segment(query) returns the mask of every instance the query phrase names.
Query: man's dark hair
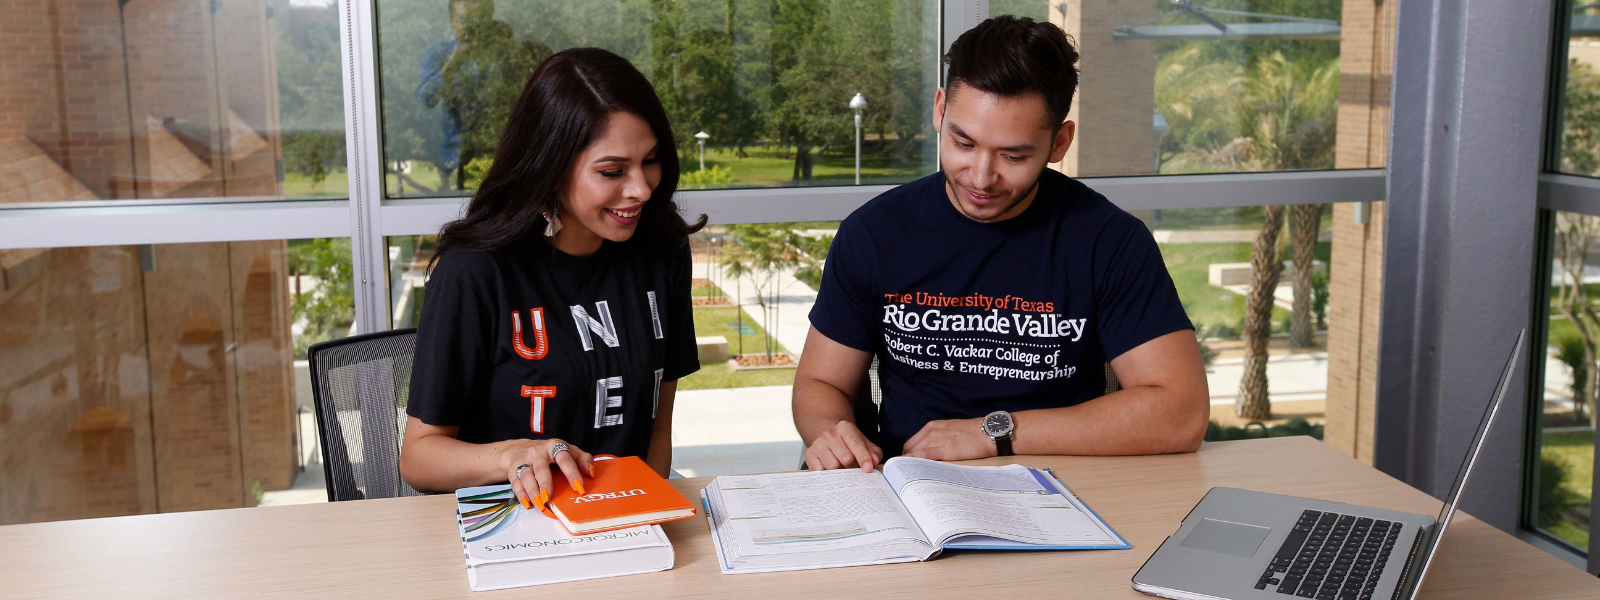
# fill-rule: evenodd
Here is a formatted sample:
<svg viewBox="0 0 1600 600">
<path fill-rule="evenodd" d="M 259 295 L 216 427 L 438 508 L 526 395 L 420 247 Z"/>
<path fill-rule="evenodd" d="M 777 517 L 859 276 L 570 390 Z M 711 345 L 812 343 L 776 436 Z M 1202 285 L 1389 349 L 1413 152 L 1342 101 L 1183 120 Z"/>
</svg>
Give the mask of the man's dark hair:
<svg viewBox="0 0 1600 600">
<path fill-rule="evenodd" d="M 1035 22 L 1032 18 L 1003 15 L 988 19 L 964 33 L 952 44 L 944 59 L 947 69 L 946 96 L 953 95 L 958 87 L 966 86 L 1006 98 L 1014 98 L 1032 93 L 1041 94 L 1048 108 L 1052 130 L 1066 119 L 1078 81 L 1077 63 L 1079 55 L 1068 36 L 1055 24 Z"/>
</svg>

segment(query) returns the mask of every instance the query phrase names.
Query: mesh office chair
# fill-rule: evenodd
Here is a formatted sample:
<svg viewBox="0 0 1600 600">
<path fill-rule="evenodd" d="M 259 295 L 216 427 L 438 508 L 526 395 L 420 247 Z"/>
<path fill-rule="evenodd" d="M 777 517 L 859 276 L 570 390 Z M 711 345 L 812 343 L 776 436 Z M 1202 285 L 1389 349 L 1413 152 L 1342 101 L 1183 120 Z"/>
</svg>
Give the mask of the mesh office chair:
<svg viewBox="0 0 1600 600">
<path fill-rule="evenodd" d="M 362 335 L 315 344 L 309 349 L 308 357 L 329 501 L 337 501 L 423 495 L 401 481 L 399 469 L 400 444 L 403 436 L 416 336 L 415 327 Z"/>
</svg>

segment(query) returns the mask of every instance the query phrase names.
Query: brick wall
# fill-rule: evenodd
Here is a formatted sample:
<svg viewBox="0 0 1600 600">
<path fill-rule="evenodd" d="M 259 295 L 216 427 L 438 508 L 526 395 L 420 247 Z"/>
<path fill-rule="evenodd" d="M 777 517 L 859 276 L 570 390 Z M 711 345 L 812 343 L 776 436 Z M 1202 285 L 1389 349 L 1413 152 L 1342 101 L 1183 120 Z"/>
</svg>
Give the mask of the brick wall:
<svg viewBox="0 0 1600 600">
<path fill-rule="evenodd" d="M 1357 223 L 1355 204 L 1336 204 L 1333 209 L 1333 239 L 1330 272 L 1328 355 L 1329 366 L 1325 442 L 1369 464 L 1372 460 L 1383 248 L 1383 202 L 1373 202 L 1367 223 Z M 1346 0 L 1343 9 L 1341 43 L 1341 73 L 1336 154 L 1336 168 L 1382 168 L 1387 162 L 1390 86 L 1392 72 L 1395 2 L 1375 3 L 1365 0 Z"/>
<path fill-rule="evenodd" d="M 293 393 L 286 245 L 281 241 L 156 245 L 154 271 L 141 271 L 136 246 L 0 251 L 0 364 L 0 524 L 247 506 L 258 483 L 264 491 L 289 487 L 295 467 Z"/>
<path fill-rule="evenodd" d="M 7 4 L 6 19 L 0 19 L 0 141 L 21 135 L 36 144 L 61 168 L 72 174 L 99 198 L 146 198 L 166 196 L 273 195 L 281 193 L 275 167 L 279 155 L 275 66 L 265 0 L 236 0 L 212 14 L 208 3 L 189 0 L 131 0 L 120 11 L 116 0 L 20 0 Z M 150 136 L 147 118 L 172 126 L 184 125 L 190 148 L 211 169 L 202 179 L 169 186 L 152 185 L 152 161 L 162 160 Z M 231 154 L 226 151 L 233 123 L 231 111 L 270 143 L 249 153 Z"/>
<path fill-rule="evenodd" d="M 1112 33 L 1115 27 L 1144 21 L 1157 16 L 1156 4 L 1147 0 L 1066 0 L 1064 12 L 1051 8 L 1052 19 L 1077 43 L 1080 54 L 1080 85 L 1068 117 L 1077 122 L 1077 138 L 1062 161 L 1052 166 L 1070 176 L 1087 177 L 1152 174 L 1154 165 L 1153 113 L 1156 42 L 1149 40 L 1113 40 Z"/>
</svg>

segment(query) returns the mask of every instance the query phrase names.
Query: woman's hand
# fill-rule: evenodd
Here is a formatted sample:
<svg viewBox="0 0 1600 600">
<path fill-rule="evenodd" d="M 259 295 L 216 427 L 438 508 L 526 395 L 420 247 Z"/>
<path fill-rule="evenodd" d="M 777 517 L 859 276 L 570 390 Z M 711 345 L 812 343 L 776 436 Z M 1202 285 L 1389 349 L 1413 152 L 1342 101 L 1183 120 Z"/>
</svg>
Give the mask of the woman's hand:
<svg viewBox="0 0 1600 600">
<path fill-rule="evenodd" d="M 550 465 L 556 464 L 579 495 L 586 494 L 582 478 L 584 474 L 593 477 L 592 456 L 575 446 L 567 444 L 567 450 L 557 453 L 553 458 L 549 451 L 558 443 L 566 444 L 559 439 L 537 440 L 523 440 L 508 441 L 500 456 L 500 465 L 520 503 L 527 509 L 531 504 L 543 511 L 549 499 L 554 480 Z M 525 464 L 531 466 L 518 473 L 519 467 Z"/>
</svg>

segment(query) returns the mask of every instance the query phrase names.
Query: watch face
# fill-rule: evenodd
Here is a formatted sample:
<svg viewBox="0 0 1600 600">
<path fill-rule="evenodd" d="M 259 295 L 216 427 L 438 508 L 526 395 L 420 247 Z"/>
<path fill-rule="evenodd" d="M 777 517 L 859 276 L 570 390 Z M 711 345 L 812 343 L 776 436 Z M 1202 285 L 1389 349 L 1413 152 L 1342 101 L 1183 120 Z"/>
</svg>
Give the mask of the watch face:
<svg viewBox="0 0 1600 600">
<path fill-rule="evenodd" d="M 1009 413 L 1001 412 L 996 412 L 987 416 L 984 421 L 984 428 L 985 432 L 992 436 L 999 436 L 1008 434 L 1012 428 L 1013 424 Z"/>
</svg>

